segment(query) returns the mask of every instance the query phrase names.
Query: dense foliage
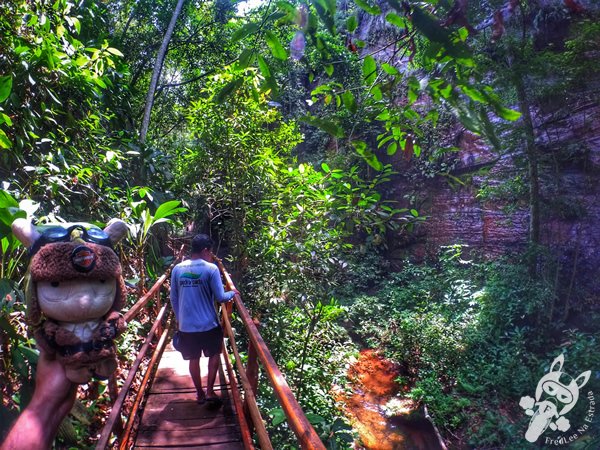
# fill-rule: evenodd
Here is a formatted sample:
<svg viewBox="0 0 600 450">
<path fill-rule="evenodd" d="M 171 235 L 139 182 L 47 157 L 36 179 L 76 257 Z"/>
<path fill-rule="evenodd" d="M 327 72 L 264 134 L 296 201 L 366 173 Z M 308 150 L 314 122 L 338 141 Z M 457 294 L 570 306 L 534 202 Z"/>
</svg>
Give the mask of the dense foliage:
<svg viewBox="0 0 600 450">
<path fill-rule="evenodd" d="M 552 110 L 548 120 L 570 109 L 575 101 L 598 102 L 597 90 L 586 86 L 598 71 L 598 10 L 575 1 L 478 1 L 474 2 L 329 0 L 263 2 L 244 15 L 232 0 L 186 1 L 177 16 L 175 0 L 82 1 L 0 0 L 0 437 L 31 396 L 38 353 L 24 323 L 23 279 L 28 255 L 9 230 L 13 219 L 26 216 L 40 223 L 81 220 L 102 224 L 118 216 L 130 225 L 130 238 L 122 247 L 122 261 L 133 293 L 143 293 L 170 261 L 185 232 L 207 232 L 217 240 L 219 253 L 226 254 L 249 307 L 262 324 L 261 332 L 312 423 L 329 448 L 349 448 L 354 437 L 331 389 L 346 384 L 347 361 L 362 344 L 379 349 L 404 369 L 398 381 L 419 406 L 426 405 L 444 437 L 454 445 L 480 448 L 519 447 L 528 419 L 519 407 L 519 397 L 530 394 L 558 351 L 565 352 L 570 374 L 599 369 L 597 312 L 592 293 L 574 285 L 577 264 L 564 276 L 553 249 L 541 246 L 539 223 L 557 212 L 574 222 L 586 215 L 579 203 L 567 201 L 549 175 L 560 170 L 562 164 L 587 165 L 590 150 L 575 144 L 554 153 L 540 145 L 531 111 Z M 527 252 L 496 261 L 463 254 L 460 245 L 432 250 L 422 265 L 407 260 L 391 266 L 388 243 L 408 241 L 426 219 L 420 210 L 432 181 L 469 186 L 475 174 L 459 175 L 452 170 L 460 163 L 456 136 L 466 130 L 479 135 L 495 158 L 513 157 L 516 169 L 498 180 L 479 172 L 478 198 L 482 205 L 493 203 L 509 215 L 524 207 L 530 220 Z M 71 430 L 58 439 L 91 445 L 107 402 L 101 395 L 107 386 L 97 383 L 79 393 L 91 414 L 70 416 Z M 296 445 L 275 398 L 261 382 L 260 401 L 278 449 Z M 148 324 L 133 322 L 119 346 L 123 362 L 129 361 Z M 577 442 L 582 446 L 600 435 L 596 428 Z M 574 422 L 584 418 L 583 402 L 570 416 Z M 600 394 L 597 378 L 593 376 L 588 388 Z M 550 187 L 545 200 L 540 191 L 543 183 Z"/>
<path fill-rule="evenodd" d="M 428 405 L 437 424 L 445 429 L 448 435 L 458 435 L 457 445 L 480 447 L 523 448 L 528 445 L 523 437 L 529 418 L 520 412 L 519 399 L 530 394 L 540 377 L 547 371 L 559 348 L 569 362 L 569 373 L 578 374 L 598 365 L 597 354 L 589 351 L 597 344 L 598 333 L 565 328 L 564 324 L 550 321 L 555 294 L 548 283 L 530 280 L 525 264 L 505 261 L 482 263 L 464 259 L 460 245 L 442 249 L 438 264 L 420 267 L 406 261 L 405 267 L 379 286 L 375 294 L 349 297 L 347 301 L 352 329 L 370 346 L 383 349 L 390 358 L 404 363 L 404 370 L 400 381 L 410 387 L 409 396 Z M 590 405 L 582 403 L 571 415 L 573 421 L 582 424 Z M 593 431 L 578 443 L 585 449 L 599 432 L 597 422 Z M 586 386 L 586 391 L 596 392 L 600 386 L 597 377 Z M 598 320 L 597 312 L 590 320 Z"/>
</svg>

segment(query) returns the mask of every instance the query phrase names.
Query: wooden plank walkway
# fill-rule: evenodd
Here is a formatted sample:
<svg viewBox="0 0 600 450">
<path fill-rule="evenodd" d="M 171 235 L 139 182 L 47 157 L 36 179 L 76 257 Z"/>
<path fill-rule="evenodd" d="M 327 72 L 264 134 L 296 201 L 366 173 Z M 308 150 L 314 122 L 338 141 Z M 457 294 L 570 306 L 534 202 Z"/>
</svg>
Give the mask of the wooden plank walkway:
<svg viewBox="0 0 600 450">
<path fill-rule="evenodd" d="M 169 344 L 164 352 L 146 402 L 135 442 L 134 449 L 158 450 L 163 449 L 236 450 L 244 448 L 241 438 L 235 407 L 233 403 L 224 360 L 221 354 L 221 365 L 215 385 L 215 391 L 223 399 L 223 406 L 217 410 L 211 410 L 206 404 L 200 406 L 196 402 L 196 392 L 189 374 L 188 361 L 184 361 L 180 354 Z M 202 385 L 206 388 L 207 365 L 208 359 L 203 357 L 201 361 Z"/>
</svg>

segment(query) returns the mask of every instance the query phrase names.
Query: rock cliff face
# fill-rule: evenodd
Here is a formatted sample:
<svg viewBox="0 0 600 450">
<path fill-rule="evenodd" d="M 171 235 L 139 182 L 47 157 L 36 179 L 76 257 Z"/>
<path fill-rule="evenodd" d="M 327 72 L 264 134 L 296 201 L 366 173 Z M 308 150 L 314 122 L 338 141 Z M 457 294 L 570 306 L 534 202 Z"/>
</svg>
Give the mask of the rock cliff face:
<svg viewBox="0 0 600 450">
<path fill-rule="evenodd" d="M 536 143 L 541 153 L 541 195 L 542 205 L 541 234 L 542 244 L 551 250 L 547 260 L 552 262 L 557 275 L 557 282 L 566 285 L 573 283 L 573 288 L 586 298 L 579 299 L 585 302 L 599 300 L 600 287 L 600 101 L 588 101 L 565 110 L 549 112 L 536 111 Z M 454 173 L 469 181 L 464 185 L 449 183 L 447 177 L 437 177 L 426 183 L 424 188 L 425 198 L 419 212 L 429 218 L 408 241 L 391 241 L 392 254 L 397 256 L 407 252 L 418 260 L 431 255 L 442 245 L 461 244 L 468 245 L 470 249 L 487 257 L 495 257 L 526 250 L 529 227 L 529 211 L 524 200 L 496 198 L 480 198 L 485 186 L 498 186 L 521 173 L 525 184 L 521 187 L 526 190 L 526 171 L 523 167 L 524 154 L 520 153 L 498 157 L 476 136 L 464 131 L 458 142 L 459 151 L 454 162 Z M 404 189 L 400 177 L 394 190 L 401 193 Z M 483 174 L 481 168 L 487 168 Z"/>
<path fill-rule="evenodd" d="M 527 248 L 529 230 L 528 179 L 524 149 L 515 144 L 513 153 L 500 155 L 491 150 L 482 139 L 457 127 L 448 133 L 448 142 L 459 149 L 446 163 L 453 168 L 449 177 L 439 176 L 414 178 L 416 162 L 398 154 L 384 162 L 391 163 L 399 174 L 387 193 L 388 197 L 407 207 L 415 207 L 427 220 L 412 233 L 393 236 L 388 243 L 390 260 L 399 264 L 406 255 L 420 261 L 435 256 L 440 246 L 458 244 L 468 245 L 469 251 L 490 258 L 524 252 Z M 532 111 L 537 147 L 540 153 L 541 242 L 548 251 L 541 261 L 548 275 L 571 294 L 582 296 L 581 301 L 600 300 L 600 83 L 595 75 L 590 78 L 577 96 L 554 92 L 554 99 Z M 398 30 L 385 21 L 384 14 L 377 16 L 359 12 L 359 26 L 354 36 L 369 43 L 362 51 L 363 55 L 374 53 L 376 58 L 394 63 L 398 67 L 408 69 L 387 44 Z M 560 27 L 545 16 L 546 22 L 538 27 L 535 37 L 536 48 L 562 48 L 569 27 L 565 14 L 561 18 L 567 21 Z M 586 1 L 583 6 L 588 13 L 598 13 L 598 6 Z M 600 60 L 600 54 L 596 51 L 584 55 L 588 61 Z M 413 191 L 418 201 L 407 202 L 405 193 Z M 385 13 L 389 7 L 386 1 L 375 0 Z M 571 104 L 563 104 L 569 97 Z M 455 182 L 458 177 L 464 184 Z"/>
</svg>

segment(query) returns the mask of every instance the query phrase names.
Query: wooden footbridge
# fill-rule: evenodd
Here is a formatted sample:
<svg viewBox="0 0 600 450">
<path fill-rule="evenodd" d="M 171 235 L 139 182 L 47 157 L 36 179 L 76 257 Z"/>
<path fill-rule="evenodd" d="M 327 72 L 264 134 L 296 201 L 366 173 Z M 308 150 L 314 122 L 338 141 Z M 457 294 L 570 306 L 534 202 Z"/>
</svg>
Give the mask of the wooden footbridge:
<svg viewBox="0 0 600 450">
<path fill-rule="evenodd" d="M 96 450 L 111 449 L 193 449 L 206 450 L 273 449 L 270 439 L 256 401 L 260 365 L 286 416 L 289 428 L 295 433 L 300 449 L 325 449 L 324 445 L 304 414 L 272 357 L 255 324 L 239 296 L 220 311 L 225 335 L 220 368 L 215 385 L 216 392 L 224 402 L 220 407 L 208 403 L 200 404 L 196 403 L 196 391 L 189 375 L 188 364 L 170 345 L 173 326 L 165 283 L 176 260 L 170 268 L 154 285 L 124 316 L 128 323 L 142 312 L 156 316 L 154 323 L 139 351 L 138 356 L 131 366 L 124 384 L 119 388 L 115 379 L 109 380 L 109 392 L 113 405 L 96 446 Z M 242 363 L 236 343 L 236 336 L 229 321 L 233 307 L 244 325 L 249 343 L 246 364 Z M 235 287 L 221 261 L 216 259 L 227 290 Z M 202 358 L 203 386 L 206 386 L 206 358 Z M 132 387 L 134 384 L 139 386 L 134 394 Z M 231 353 L 236 364 L 231 364 Z M 150 359 L 147 365 L 141 363 Z"/>
</svg>

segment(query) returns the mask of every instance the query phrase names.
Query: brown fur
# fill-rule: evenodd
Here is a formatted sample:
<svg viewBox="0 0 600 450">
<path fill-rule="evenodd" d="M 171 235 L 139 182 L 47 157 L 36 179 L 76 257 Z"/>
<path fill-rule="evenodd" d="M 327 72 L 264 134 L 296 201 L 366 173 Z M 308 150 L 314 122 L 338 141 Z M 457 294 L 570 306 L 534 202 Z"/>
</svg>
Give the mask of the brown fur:
<svg viewBox="0 0 600 450">
<path fill-rule="evenodd" d="M 113 304 L 106 316 L 98 318 L 100 322 L 92 338 L 95 342 L 108 335 L 109 326 L 112 322 L 116 328 L 117 335 L 125 330 L 125 321 L 119 313 L 126 301 L 126 289 L 122 275 L 119 259 L 112 249 L 95 243 L 59 242 L 45 245 L 34 255 L 30 263 L 30 272 L 26 285 L 27 309 L 26 318 L 32 333 L 41 349 L 45 352 L 56 357 L 68 369 L 79 372 L 72 381 L 79 383 L 86 382 L 93 374 L 107 378 L 116 367 L 116 348 L 113 343 L 107 348 L 95 349 L 88 352 L 81 351 L 71 355 L 61 355 L 57 348 L 82 344 L 77 336 L 54 321 L 45 317 L 39 306 L 36 290 L 36 282 L 45 281 L 58 281 L 96 279 L 117 278 L 117 290 Z M 93 250 L 96 255 L 96 264 L 89 273 L 78 272 L 71 263 L 71 254 L 78 245 L 84 245 Z"/>
<path fill-rule="evenodd" d="M 106 246 L 85 242 L 83 245 L 90 248 L 96 255 L 96 263 L 94 269 L 87 273 L 83 273 L 76 270 L 71 263 L 71 255 L 74 249 L 83 244 L 76 242 L 58 242 L 43 246 L 32 258 L 30 264 L 30 271 L 33 281 L 37 282 L 42 281 L 55 281 L 59 282 L 68 280 L 81 279 L 95 279 L 118 278 L 121 274 L 121 268 L 118 257 L 113 250 Z"/>
</svg>

